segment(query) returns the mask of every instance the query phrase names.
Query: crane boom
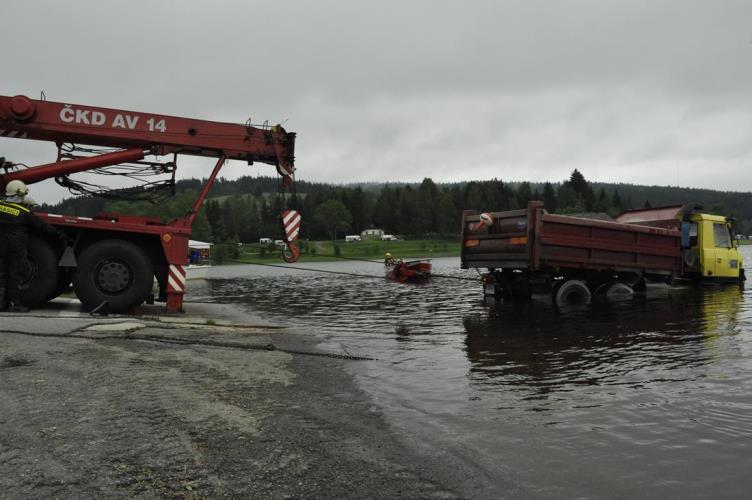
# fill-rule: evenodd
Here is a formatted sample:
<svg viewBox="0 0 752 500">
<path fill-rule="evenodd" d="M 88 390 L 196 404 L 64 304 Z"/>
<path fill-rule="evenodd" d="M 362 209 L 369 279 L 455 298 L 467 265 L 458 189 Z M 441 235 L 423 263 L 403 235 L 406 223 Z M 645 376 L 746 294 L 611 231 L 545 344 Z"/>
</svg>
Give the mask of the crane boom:
<svg viewBox="0 0 752 500">
<path fill-rule="evenodd" d="M 141 149 L 147 154 L 164 155 L 172 153 L 241 160 L 251 163 L 257 161 L 274 165 L 287 184 L 291 183 L 294 170 L 294 152 L 295 134 L 286 132 L 279 124 L 267 129 L 252 126 L 113 109 L 30 99 L 25 96 L 0 96 L 0 136 L 65 143 L 69 142 L 104 147 L 130 150 Z M 40 181 L 39 175 L 24 171 L 0 176 L 2 185 L 13 179 L 35 182 Z M 72 165 L 61 165 L 61 170 L 47 168 L 46 178 L 88 169 Z"/>
</svg>

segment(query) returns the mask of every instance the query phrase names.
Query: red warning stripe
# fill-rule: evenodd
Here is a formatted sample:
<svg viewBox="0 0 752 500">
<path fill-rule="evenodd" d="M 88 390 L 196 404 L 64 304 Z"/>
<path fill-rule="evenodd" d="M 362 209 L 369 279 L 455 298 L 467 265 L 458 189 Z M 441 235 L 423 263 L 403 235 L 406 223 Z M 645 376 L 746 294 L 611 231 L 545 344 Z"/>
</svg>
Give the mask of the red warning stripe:
<svg viewBox="0 0 752 500">
<path fill-rule="evenodd" d="M 282 224 L 284 229 L 287 242 L 290 243 L 295 242 L 298 236 L 301 222 L 301 217 L 300 213 L 294 210 L 282 211 Z"/>
<path fill-rule="evenodd" d="M 13 130 L 4 130 L 0 129 L 0 136 L 6 137 L 27 138 L 27 132 L 21 132 Z"/>
<path fill-rule="evenodd" d="M 186 272 L 184 266 L 174 265 L 170 265 L 168 275 L 168 291 L 184 292 L 185 290 Z"/>
</svg>

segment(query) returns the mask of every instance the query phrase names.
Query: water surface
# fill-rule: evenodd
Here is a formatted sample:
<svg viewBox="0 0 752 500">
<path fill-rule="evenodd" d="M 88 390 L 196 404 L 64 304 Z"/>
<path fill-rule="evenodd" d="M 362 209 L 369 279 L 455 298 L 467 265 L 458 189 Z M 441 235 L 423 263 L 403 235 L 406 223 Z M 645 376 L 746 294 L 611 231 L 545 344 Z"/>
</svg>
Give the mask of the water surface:
<svg viewBox="0 0 752 500">
<path fill-rule="evenodd" d="M 459 259 L 434 259 L 434 272 L 444 276 L 422 286 L 397 284 L 383 279 L 383 266 L 377 263 L 343 262 L 298 265 L 296 270 L 272 267 L 242 266 L 215 269 L 211 281 L 190 283 L 191 298 L 235 303 L 320 338 L 322 349 L 376 357 L 378 361 L 351 363 L 348 367 L 392 422 L 433 454 L 461 459 L 479 471 L 482 481 L 504 485 L 507 496 L 600 498 L 636 496 L 698 498 L 746 498 L 752 483 L 752 294 L 735 286 L 676 289 L 653 287 L 647 295 L 622 303 L 594 305 L 583 310 L 564 313 L 551 306 L 550 297 L 540 296 L 527 303 L 485 304 L 474 271 L 459 270 Z M 477 496 L 492 496 L 479 486 Z"/>
</svg>

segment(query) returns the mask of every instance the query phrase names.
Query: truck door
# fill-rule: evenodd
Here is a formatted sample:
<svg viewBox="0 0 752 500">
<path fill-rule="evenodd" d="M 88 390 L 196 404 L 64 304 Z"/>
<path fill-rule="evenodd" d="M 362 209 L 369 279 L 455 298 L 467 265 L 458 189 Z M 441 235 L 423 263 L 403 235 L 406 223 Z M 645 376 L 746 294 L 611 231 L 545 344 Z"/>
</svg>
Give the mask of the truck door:
<svg viewBox="0 0 752 500">
<path fill-rule="evenodd" d="M 720 278 L 737 278 L 739 274 L 739 257 L 737 249 L 733 246 L 728 224 L 719 222 L 713 222 L 713 232 L 714 248 L 705 249 L 713 256 L 713 276 Z"/>
</svg>

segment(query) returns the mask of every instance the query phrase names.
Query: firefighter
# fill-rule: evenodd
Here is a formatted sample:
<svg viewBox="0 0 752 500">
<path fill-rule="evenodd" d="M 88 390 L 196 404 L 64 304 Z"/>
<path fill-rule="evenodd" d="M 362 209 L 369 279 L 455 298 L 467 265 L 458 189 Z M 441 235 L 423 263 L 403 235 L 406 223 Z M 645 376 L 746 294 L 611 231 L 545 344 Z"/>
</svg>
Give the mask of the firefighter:
<svg viewBox="0 0 752 500">
<path fill-rule="evenodd" d="M 385 266 L 392 266 L 396 264 L 396 260 L 392 255 L 392 254 L 388 252 L 386 253 L 385 254 L 385 258 L 384 262 Z"/>
<path fill-rule="evenodd" d="M 27 253 L 28 235 L 30 229 L 49 237 L 63 239 L 63 234 L 45 223 L 31 212 L 31 208 L 23 202 L 28 193 L 28 189 L 22 181 L 12 180 L 7 184 L 4 199 L 0 200 L 0 310 L 7 310 L 13 312 L 29 312 L 27 308 L 20 301 L 20 286 L 27 268 Z"/>
</svg>

